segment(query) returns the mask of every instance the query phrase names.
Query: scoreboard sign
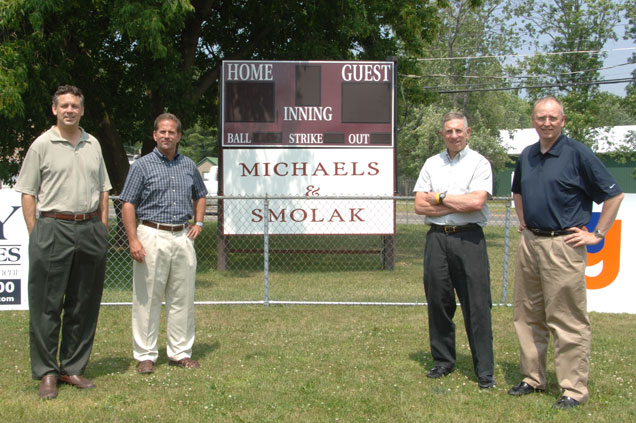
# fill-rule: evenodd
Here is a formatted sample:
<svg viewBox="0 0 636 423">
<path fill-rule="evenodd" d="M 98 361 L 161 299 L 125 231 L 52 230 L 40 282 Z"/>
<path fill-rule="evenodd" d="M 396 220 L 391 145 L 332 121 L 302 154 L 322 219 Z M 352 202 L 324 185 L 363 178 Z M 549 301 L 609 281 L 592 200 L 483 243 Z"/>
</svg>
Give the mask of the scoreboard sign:
<svg viewBox="0 0 636 423">
<path fill-rule="evenodd" d="M 394 192 L 395 100 L 395 64 L 391 62 L 224 61 L 221 78 L 221 119 L 222 189 L 225 196 L 392 196 Z M 394 206 L 391 200 L 369 200 L 335 200 L 330 201 L 272 200 L 268 216 L 263 211 L 262 200 L 224 200 L 223 234 L 262 234 L 264 219 L 268 219 L 270 234 L 394 234 Z"/>
</svg>

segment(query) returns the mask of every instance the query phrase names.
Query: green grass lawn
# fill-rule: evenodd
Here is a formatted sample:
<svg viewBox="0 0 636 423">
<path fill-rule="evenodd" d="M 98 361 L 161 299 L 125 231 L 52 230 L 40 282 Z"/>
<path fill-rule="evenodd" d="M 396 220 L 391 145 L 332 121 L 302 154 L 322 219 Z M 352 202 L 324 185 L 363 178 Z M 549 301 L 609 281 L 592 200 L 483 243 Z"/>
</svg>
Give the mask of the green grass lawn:
<svg viewBox="0 0 636 423">
<path fill-rule="evenodd" d="M 458 360 L 456 372 L 441 380 L 429 380 L 424 376 L 431 365 L 425 306 L 260 305 L 198 305 L 195 312 L 197 330 L 193 356 L 203 364 L 201 369 L 188 371 L 168 366 L 165 354 L 165 321 L 159 341 L 160 355 L 155 375 L 138 376 L 132 353 L 130 306 L 102 306 L 92 358 L 85 374 L 98 385 L 95 390 L 84 392 L 62 385 L 57 400 L 42 402 L 37 395 L 38 382 L 30 379 L 27 311 L 8 311 L 1 313 L 0 345 L 5 357 L 0 366 L 0 422 L 336 422 L 636 422 L 634 399 L 636 344 L 633 337 L 636 315 L 592 313 L 593 337 L 589 404 L 564 412 L 550 407 L 560 397 L 550 351 L 548 392 L 514 399 L 506 391 L 520 381 L 518 345 L 512 322 L 512 308 L 505 306 L 493 307 L 496 388 L 485 392 L 477 388 L 460 309 L 456 315 Z M 377 255 L 307 254 L 271 256 L 269 283 L 271 301 L 425 302 L 422 281 L 422 256 L 426 227 L 422 225 L 398 225 L 395 270 L 383 270 Z M 197 301 L 262 301 L 264 289 L 263 258 L 258 254 L 236 254 L 230 257 L 229 271 L 216 271 L 215 224 L 207 224 L 198 245 Z M 104 301 L 131 301 L 131 262 L 126 248 L 111 248 L 108 267 L 109 286 L 104 293 Z M 378 237 L 272 237 L 273 248 L 379 248 Z M 498 303 L 503 295 L 504 227 L 488 226 L 486 232 L 490 260 L 493 302 Z M 236 249 L 262 248 L 262 237 L 242 237 L 231 241 Z M 511 232 L 508 303 L 511 299 L 517 233 Z"/>
<path fill-rule="evenodd" d="M 330 421 L 353 422 L 511 422 L 515 421 L 602 422 L 630 422 L 636 419 L 634 396 L 636 345 L 632 336 L 636 315 L 591 314 L 594 332 L 589 403 L 574 410 L 561 411 L 550 408 L 559 396 L 553 364 L 549 362 L 549 386 L 546 393 L 517 398 L 507 395 L 507 389 L 519 381 L 518 347 L 512 324 L 512 310 L 506 306 L 493 309 L 497 388 L 484 392 L 477 387 L 461 318 L 458 310 L 458 370 L 442 380 L 429 380 L 424 375 L 432 365 L 429 351 L 425 307 L 327 306 L 196 306 L 197 329 L 194 357 L 202 363 L 202 369 L 189 371 L 168 366 L 165 355 L 165 335 L 160 336 L 160 357 L 155 375 L 137 375 L 131 350 L 130 307 L 102 307 L 92 359 L 85 374 L 97 384 L 97 389 L 83 392 L 69 386 L 61 386 L 58 399 L 42 402 L 37 395 L 37 382 L 30 379 L 27 312 L 4 312 L 0 332 L 2 349 L 6 358 L 1 365 L 3 377 L 0 381 L 0 422 L 32 422 L 53 421 L 76 422 L 323 422 Z"/>
</svg>

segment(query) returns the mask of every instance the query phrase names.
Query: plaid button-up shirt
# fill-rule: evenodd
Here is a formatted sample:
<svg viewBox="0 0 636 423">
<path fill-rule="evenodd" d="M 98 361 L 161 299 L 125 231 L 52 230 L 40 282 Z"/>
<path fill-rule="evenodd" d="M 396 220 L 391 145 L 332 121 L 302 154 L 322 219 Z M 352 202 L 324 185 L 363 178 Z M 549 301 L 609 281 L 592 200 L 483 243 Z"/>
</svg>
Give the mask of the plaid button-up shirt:
<svg viewBox="0 0 636 423">
<path fill-rule="evenodd" d="M 194 213 L 193 201 L 206 196 L 207 192 L 202 178 L 194 162 L 188 158 L 178 153 L 171 161 L 155 147 L 153 151 L 137 160 L 131 165 L 120 199 L 135 206 L 137 219 L 166 224 L 183 224 L 193 217 Z"/>
</svg>

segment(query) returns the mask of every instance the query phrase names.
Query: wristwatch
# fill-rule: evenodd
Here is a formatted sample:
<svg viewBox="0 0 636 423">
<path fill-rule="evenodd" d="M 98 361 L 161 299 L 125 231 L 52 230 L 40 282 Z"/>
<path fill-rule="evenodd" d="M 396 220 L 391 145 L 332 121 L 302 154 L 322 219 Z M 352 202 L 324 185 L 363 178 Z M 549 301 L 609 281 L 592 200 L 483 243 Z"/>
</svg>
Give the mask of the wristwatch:
<svg viewBox="0 0 636 423">
<path fill-rule="evenodd" d="M 597 229 L 594 231 L 594 235 L 598 238 L 602 239 L 606 236 L 598 229 Z"/>
<path fill-rule="evenodd" d="M 202 227 L 203 227 L 203 222 L 201 221 L 197 221 L 196 224 L 197 226 Z"/>
<path fill-rule="evenodd" d="M 439 204 L 442 204 L 445 197 L 446 197 L 447 191 L 443 191 L 445 192 L 440 193 L 438 199 L 439 197 Z"/>
</svg>

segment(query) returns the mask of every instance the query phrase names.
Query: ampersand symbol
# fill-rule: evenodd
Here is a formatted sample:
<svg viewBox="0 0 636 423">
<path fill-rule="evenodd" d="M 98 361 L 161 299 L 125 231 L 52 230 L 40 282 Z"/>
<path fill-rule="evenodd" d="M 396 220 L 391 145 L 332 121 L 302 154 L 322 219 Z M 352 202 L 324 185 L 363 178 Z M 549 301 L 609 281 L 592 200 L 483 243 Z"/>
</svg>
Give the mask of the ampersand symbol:
<svg viewBox="0 0 636 423">
<path fill-rule="evenodd" d="M 306 191 L 307 189 L 305 196 L 318 196 L 320 195 L 318 191 L 321 189 L 319 188 L 314 188 L 314 186 L 312 185 L 310 185 L 306 187 Z"/>
</svg>

